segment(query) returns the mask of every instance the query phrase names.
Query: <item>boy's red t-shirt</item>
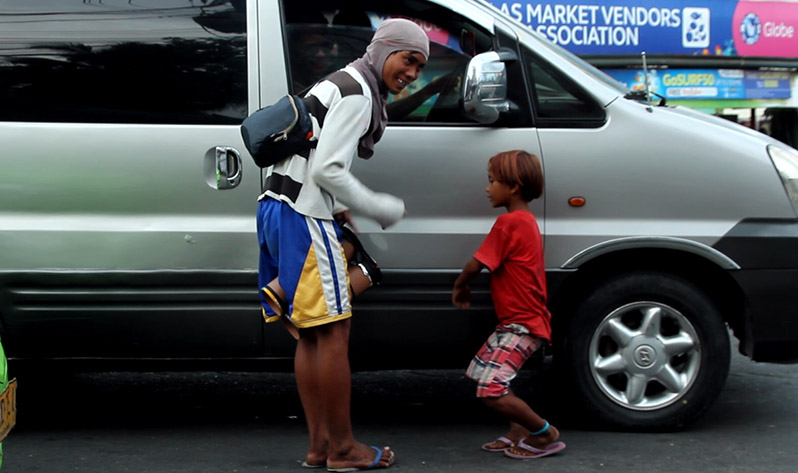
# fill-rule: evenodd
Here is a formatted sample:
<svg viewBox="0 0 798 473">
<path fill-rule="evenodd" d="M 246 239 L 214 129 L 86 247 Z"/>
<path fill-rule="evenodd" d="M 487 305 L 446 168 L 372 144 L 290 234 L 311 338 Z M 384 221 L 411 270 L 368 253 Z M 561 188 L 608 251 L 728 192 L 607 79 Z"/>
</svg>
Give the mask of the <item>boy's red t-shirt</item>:
<svg viewBox="0 0 798 473">
<path fill-rule="evenodd" d="M 495 309 L 500 325 L 518 323 L 529 329 L 530 333 L 551 342 L 550 314 L 546 305 L 547 296 L 542 239 L 536 219 L 530 211 L 518 210 L 501 215 L 494 224 L 490 232 L 473 257 L 486 266 L 491 271 L 490 289 Z"/>
</svg>

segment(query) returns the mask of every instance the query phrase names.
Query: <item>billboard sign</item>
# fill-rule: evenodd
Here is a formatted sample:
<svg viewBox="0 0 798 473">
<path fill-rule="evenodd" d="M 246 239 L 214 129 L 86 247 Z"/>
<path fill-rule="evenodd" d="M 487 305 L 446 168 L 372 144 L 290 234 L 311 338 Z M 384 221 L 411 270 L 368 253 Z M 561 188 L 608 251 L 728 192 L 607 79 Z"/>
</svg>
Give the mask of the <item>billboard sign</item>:
<svg viewBox="0 0 798 473">
<path fill-rule="evenodd" d="M 539 0 L 513 1 L 488 0 L 497 8 L 530 27 L 551 41 L 562 46 L 576 54 L 638 54 L 642 51 L 653 54 L 781 57 L 798 58 L 798 2 L 787 0 L 766 1 L 760 0 L 662 0 L 643 2 L 636 0 Z"/>
<path fill-rule="evenodd" d="M 735 11 L 732 24 L 736 26 L 732 31 L 735 45 L 740 56 L 798 57 L 798 3 L 792 2 L 766 1 L 740 1 Z"/>
<path fill-rule="evenodd" d="M 791 98 L 790 82 L 790 74 L 786 72 L 774 72 L 720 69 L 657 69 L 648 71 L 649 91 L 669 99 L 677 100 L 694 99 L 776 99 Z M 603 69 L 606 73 L 633 90 L 645 90 L 645 76 L 642 70 L 624 69 Z"/>
</svg>

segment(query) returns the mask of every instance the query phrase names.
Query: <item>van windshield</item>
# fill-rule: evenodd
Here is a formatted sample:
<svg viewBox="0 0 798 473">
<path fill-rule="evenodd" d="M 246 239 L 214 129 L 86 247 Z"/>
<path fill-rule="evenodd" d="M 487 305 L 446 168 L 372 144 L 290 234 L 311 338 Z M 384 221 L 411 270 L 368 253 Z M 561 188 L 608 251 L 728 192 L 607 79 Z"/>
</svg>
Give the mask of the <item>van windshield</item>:
<svg viewBox="0 0 798 473">
<path fill-rule="evenodd" d="M 619 94 L 623 96 L 627 95 L 630 91 L 626 86 L 581 58 L 562 47 L 546 39 L 530 28 L 525 28 L 525 31 L 536 38 L 542 46 L 548 48 L 554 53 L 558 54 L 573 65 L 581 69 L 598 80 L 617 90 Z"/>
</svg>

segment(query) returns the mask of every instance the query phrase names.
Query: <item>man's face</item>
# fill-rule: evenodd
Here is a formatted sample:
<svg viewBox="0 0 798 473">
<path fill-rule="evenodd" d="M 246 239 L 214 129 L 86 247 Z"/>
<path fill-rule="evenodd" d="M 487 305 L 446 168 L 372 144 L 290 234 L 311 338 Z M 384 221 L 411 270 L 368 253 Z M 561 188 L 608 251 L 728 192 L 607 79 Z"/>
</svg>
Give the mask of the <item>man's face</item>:
<svg viewBox="0 0 798 473">
<path fill-rule="evenodd" d="M 406 51 L 396 51 L 389 55 L 384 64 L 382 74 L 384 81 L 391 93 L 398 94 L 408 85 L 418 78 L 427 61 L 420 52 Z"/>
</svg>

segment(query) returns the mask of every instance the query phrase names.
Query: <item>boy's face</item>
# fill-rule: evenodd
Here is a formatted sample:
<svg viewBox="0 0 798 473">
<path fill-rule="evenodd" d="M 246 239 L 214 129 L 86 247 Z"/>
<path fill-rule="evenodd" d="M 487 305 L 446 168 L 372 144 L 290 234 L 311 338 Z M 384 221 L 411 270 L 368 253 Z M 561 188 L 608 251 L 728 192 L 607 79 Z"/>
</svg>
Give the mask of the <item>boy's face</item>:
<svg viewBox="0 0 798 473">
<path fill-rule="evenodd" d="M 491 170 L 488 170 L 488 178 L 489 182 L 486 191 L 487 196 L 491 204 L 494 208 L 501 207 L 507 207 L 511 201 L 512 195 L 512 187 L 505 183 L 497 180 L 496 179 Z"/>
<path fill-rule="evenodd" d="M 408 85 L 418 78 L 427 61 L 421 53 L 403 50 L 395 52 L 389 55 L 384 64 L 383 69 L 383 80 L 388 87 L 391 93 L 398 94 Z"/>
</svg>

